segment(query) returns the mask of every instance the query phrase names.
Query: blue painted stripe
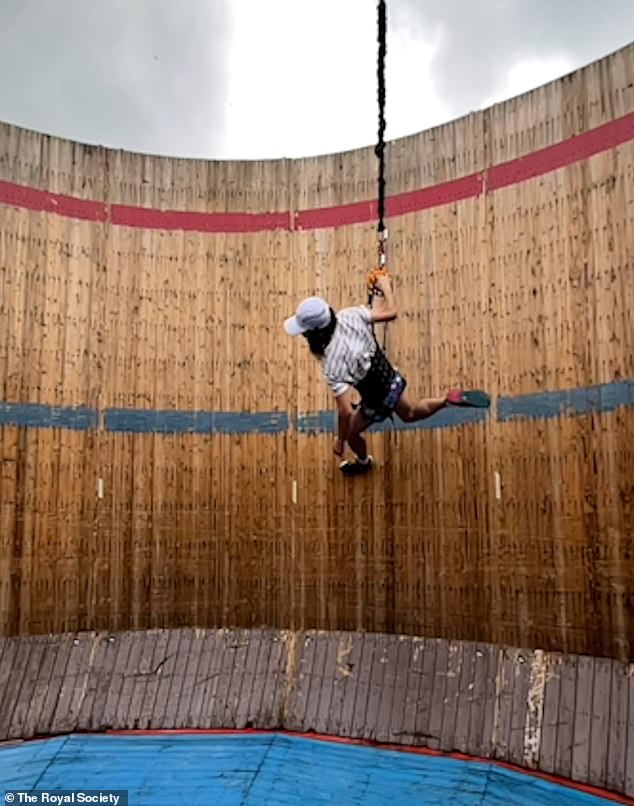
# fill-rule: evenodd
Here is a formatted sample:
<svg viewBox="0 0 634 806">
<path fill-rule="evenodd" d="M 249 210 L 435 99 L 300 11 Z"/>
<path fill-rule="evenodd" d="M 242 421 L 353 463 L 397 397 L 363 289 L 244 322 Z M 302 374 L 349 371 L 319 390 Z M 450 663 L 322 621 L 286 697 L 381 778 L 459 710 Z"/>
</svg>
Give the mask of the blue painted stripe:
<svg viewBox="0 0 634 806">
<path fill-rule="evenodd" d="M 131 409 L 133 408 L 109 408 L 104 413 L 104 429 L 109 432 L 141 434 L 224 434 L 233 435 L 258 434 L 279 434 L 289 431 L 291 422 L 287 412 L 227 412 Z M 611 412 L 622 406 L 634 407 L 634 379 L 614 382 L 575 389 L 551 391 L 517 396 L 503 396 L 498 399 L 496 417 L 499 422 L 527 419 L 543 419 Z M 60 428 L 85 431 L 99 426 L 99 412 L 87 407 L 65 407 L 31 403 L 0 403 L 0 425 L 36 428 Z M 372 431 L 380 432 L 389 430 L 402 431 L 454 428 L 484 421 L 490 416 L 491 409 L 448 408 L 442 410 L 429 419 L 410 424 L 401 422 L 397 417 L 371 427 Z M 293 426 L 298 433 L 307 435 L 334 434 L 336 429 L 336 415 L 333 408 L 329 410 L 303 413 L 294 418 Z"/>
<path fill-rule="evenodd" d="M 75 430 L 86 430 L 96 427 L 98 422 L 98 416 L 95 410 L 85 407 L 62 407 L 31 403 L 23 404 L 2 402 L 0 406 L 0 425 L 35 428 L 59 428 Z"/>
<path fill-rule="evenodd" d="M 490 415 L 487 409 L 447 408 L 438 412 L 430 418 L 413 423 L 402 422 L 395 414 L 393 421 L 389 419 L 379 424 L 373 425 L 370 430 L 380 432 L 392 430 L 399 431 L 425 430 L 457 427 L 483 421 Z M 301 434 L 334 434 L 336 430 L 336 414 L 333 410 L 301 414 L 295 420 L 295 429 Z"/>
<path fill-rule="evenodd" d="M 308 806 L 338 803 L 354 806 L 452 804 L 456 806 L 514 804 L 518 806 L 597 806 L 608 803 L 605 798 L 487 763 L 330 742 L 270 733 L 253 735 L 177 735 L 131 736 L 75 735 L 49 740 L 40 740 L 0 747 L 0 781 L 6 790 L 50 790 L 81 786 L 87 789 L 127 790 L 129 806 L 197 803 L 248 806 L 275 804 L 279 806 Z"/>
<path fill-rule="evenodd" d="M 295 430 L 300 433 L 309 435 L 326 433 L 331 434 L 335 432 L 337 420 L 336 412 L 333 409 L 328 411 L 322 411 L 306 413 L 296 416 L 294 424 Z"/>
<path fill-rule="evenodd" d="M 253 433 L 266 434 L 274 434 L 287 431 L 289 427 L 288 413 L 282 412 L 244 413 L 240 412 L 194 412 L 166 410 L 162 411 L 130 409 L 107 409 L 104 416 L 104 429 L 111 432 L 173 434 L 231 434 L 236 435 Z"/>
<path fill-rule="evenodd" d="M 497 419 L 501 422 L 513 419 L 536 418 L 544 419 L 565 416 L 586 415 L 592 413 L 607 413 L 623 406 L 634 406 L 634 380 L 624 380 L 594 386 L 509 397 L 499 397 L 497 408 Z"/>
</svg>

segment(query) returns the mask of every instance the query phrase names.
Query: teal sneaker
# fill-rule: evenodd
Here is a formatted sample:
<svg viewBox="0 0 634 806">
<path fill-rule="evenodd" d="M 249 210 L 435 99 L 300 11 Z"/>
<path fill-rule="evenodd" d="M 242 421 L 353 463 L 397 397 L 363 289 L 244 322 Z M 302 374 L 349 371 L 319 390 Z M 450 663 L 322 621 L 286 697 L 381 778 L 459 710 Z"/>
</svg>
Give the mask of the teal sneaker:
<svg viewBox="0 0 634 806">
<path fill-rule="evenodd" d="M 490 397 L 486 392 L 479 390 L 467 390 L 455 389 L 448 392 L 446 396 L 446 400 L 450 405 L 466 407 L 486 408 L 490 407 Z"/>
</svg>

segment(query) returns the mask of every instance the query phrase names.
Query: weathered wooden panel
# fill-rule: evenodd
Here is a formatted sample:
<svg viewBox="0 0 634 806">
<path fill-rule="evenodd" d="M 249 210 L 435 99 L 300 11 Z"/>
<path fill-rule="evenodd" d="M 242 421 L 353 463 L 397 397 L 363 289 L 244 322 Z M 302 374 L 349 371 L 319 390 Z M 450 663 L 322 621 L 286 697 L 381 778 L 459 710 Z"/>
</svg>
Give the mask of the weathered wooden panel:
<svg viewBox="0 0 634 806">
<path fill-rule="evenodd" d="M 293 633 L 259 630 L 184 630 L 24 637 L 3 640 L 0 646 L 0 680 L 5 680 L 0 707 L 0 734 L 4 739 L 103 729 L 278 729 L 370 740 L 396 745 L 421 746 L 497 760 L 631 795 L 634 776 L 632 667 L 622 662 L 463 642 L 381 634 L 305 632 Z"/>
</svg>

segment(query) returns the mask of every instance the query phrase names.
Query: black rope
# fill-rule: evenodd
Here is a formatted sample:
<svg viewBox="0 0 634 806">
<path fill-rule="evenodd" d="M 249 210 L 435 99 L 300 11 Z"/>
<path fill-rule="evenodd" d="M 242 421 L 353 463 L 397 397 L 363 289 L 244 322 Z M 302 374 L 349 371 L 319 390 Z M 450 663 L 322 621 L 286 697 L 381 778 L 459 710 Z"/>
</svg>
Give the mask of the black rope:
<svg viewBox="0 0 634 806">
<path fill-rule="evenodd" d="M 385 229 L 384 219 L 385 215 L 385 145 L 384 138 L 386 126 L 385 117 L 385 61 L 387 46 L 386 40 L 387 20 L 385 0 L 378 0 L 378 63 L 377 67 L 378 81 L 378 96 L 379 112 L 378 141 L 375 149 L 375 153 L 379 161 L 378 190 L 378 230 L 381 235 Z"/>
<path fill-rule="evenodd" d="M 378 128 L 378 141 L 374 151 L 379 161 L 378 174 L 378 238 L 379 268 L 383 267 L 386 261 L 385 248 L 385 142 L 384 138 L 386 128 L 385 111 L 386 90 L 385 83 L 385 65 L 387 46 L 387 23 L 386 0 L 378 0 L 378 57 L 377 66 L 379 115 Z M 387 349 L 387 322 L 384 329 L 383 350 Z M 373 290 L 369 292 L 368 305 L 372 304 Z"/>
</svg>

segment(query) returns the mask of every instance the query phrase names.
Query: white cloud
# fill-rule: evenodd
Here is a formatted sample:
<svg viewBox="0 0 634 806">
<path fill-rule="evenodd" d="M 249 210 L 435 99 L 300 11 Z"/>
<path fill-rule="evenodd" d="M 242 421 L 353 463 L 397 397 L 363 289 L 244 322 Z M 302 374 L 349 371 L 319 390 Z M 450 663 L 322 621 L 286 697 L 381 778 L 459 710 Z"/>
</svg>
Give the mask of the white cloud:
<svg viewBox="0 0 634 806">
<path fill-rule="evenodd" d="M 412 31 L 399 28 L 389 33 L 386 73 L 386 100 L 387 138 L 393 139 L 416 133 L 447 121 L 451 117 L 448 107 L 436 92 L 431 75 L 431 64 L 438 47 L 438 41 L 428 43 Z"/>
<path fill-rule="evenodd" d="M 534 59 L 519 61 L 508 70 L 505 85 L 493 94 L 487 97 L 480 107 L 485 108 L 539 87 L 570 72 L 573 68 L 571 62 L 564 58 L 554 58 L 552 59 Z"/>
<path fill-rule="evenodd" d="M 317 4 L 285 0 L 270 0 L 266 3 L 249 0 L 231 0 L 233 36 L 229 53 L 226 151 L 231 158 L 260 159 L 285 156 L 290 158 L 348 150 L 375 144 L 378 134 L 377 61 L 378 53 L 376 5 L 368 0 L 324 0 Z M 386 139 L 392 139 L 416 132 L 448 120 L 447 107 L 434 91 L 429 67 L 437 46 L 427 43 L 414 30 L 389 30 L 386 63 Z"/>
<path fill-rule="evenodd" d="M 365 0 L 348 0 L 344 3 L 326 0 L 318 4 L 307 4 L 293 0 L 270 0 L 266 3 L 231 0 L 233 38 L 229 53 L 227 127 L 227 148 L 232 158 L 298 157 L 353 148 L 374 142 L 376 127 L 376 23 L 374 7 Z"/>
</svg>

